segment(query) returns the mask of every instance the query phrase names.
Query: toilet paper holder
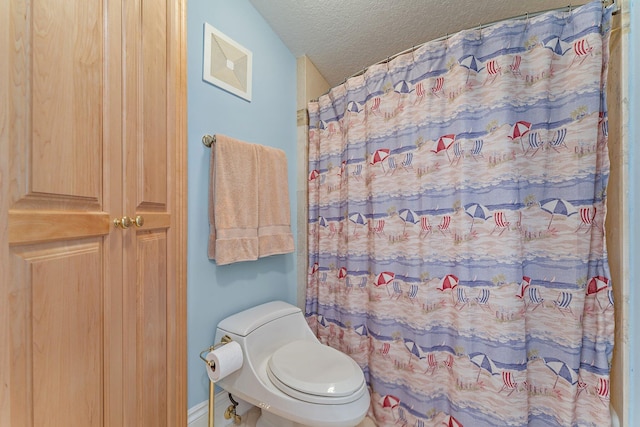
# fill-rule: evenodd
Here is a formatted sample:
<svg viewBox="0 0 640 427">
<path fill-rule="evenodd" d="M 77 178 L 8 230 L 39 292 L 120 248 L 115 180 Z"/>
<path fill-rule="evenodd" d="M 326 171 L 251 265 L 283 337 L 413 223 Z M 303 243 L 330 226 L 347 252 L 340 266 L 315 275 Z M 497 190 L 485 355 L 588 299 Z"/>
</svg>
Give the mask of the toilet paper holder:
<svg viewBox="0 0 640 427">
<path fill-rule="evenodd" d="M 233 340 L 228 335 L 224 335 L 219 343 L 213 345 L 204 350 L 200 353 L 200 357 L 210 368 L 214 370 L 216 369 L 215 362 L 206 359 L 206 354 L 214 350 L 231 342 Z M 215 385 L 213 381 L 210 381 L 209 388 L 209 400 L 208 423 L 208 427 L 214 427 L 215 411 Z M 234 413 L 237 403 L 231 406 L 225 413 L 225 418 L 229 419 L 233 416 L 235 425 L 239 423 L 241 418 Z"/>
<path fill-rule="evenodd" d="M 215 369 L 215 363 L 206 359 L 206 354 L 222 346 L 231 342 L 233 340 L 228 335 L 224 335 L 219 343 L 213 345 L 204 350 L 200 353 L 200 357 L 210 368 Z"/>
</svg>

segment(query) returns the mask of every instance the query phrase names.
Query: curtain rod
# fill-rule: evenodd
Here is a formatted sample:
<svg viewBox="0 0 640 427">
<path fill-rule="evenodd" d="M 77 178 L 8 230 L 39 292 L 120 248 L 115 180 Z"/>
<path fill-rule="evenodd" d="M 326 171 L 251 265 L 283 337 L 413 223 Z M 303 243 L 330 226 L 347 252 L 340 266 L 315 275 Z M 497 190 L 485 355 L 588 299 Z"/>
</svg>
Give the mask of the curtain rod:
<svg viewBox="0 0 640 427">
<path fill-rule="evenodd" d="M 395 54 L 362 69 L 343 80 L 342 84 L 344 84 L 348 79 L 362 75 L 372 66 L 385 64 L 402 55 L 413 52 L 428 43 L 436 42 L 445 40 L 454 34 L 446 34 L 446 35 L 423 43 Z M 481 31 L 483 27 L 487 27 L 508 20 L 517 20 L 528 19 L 553 11 L 569 12 L 573 10 L 574 6 L 570 5 L 553 9 L 549 9 L 531 13 L 527 13 L 482 24 L 482 22 L 478 27 Z M 603 6 L 607 7 L 611 6 L 614 7 L 613 14 L 617 13 L 619 9 L 615 0 L 602 0 Z M 329 93 L 332 90 L 330 89 L 321 96 L 323 96 Z M 318 101 L 318 98 L 312 100 L 312 102 Z"/>
</svg>

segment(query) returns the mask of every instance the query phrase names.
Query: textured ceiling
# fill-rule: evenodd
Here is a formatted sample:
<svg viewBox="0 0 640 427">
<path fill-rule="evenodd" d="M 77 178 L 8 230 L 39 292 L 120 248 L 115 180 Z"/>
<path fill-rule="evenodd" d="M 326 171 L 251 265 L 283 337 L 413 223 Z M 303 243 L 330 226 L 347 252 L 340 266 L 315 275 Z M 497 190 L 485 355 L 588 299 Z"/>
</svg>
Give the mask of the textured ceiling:
<svg viewBox="0 0 640 427">
<path fill-rule="evenodd" d="M 412 0 L 249 0 L 279 36 L 295 57 L 307 55 L 331 86 L 336 86 L 352 75 L 371 65 L 403 51 L 431 40 L 466 29 L 512 17 L 567 6 L 567 0 Z M 587 1 L 571 2 L 575 6 Z"/>
</svg>

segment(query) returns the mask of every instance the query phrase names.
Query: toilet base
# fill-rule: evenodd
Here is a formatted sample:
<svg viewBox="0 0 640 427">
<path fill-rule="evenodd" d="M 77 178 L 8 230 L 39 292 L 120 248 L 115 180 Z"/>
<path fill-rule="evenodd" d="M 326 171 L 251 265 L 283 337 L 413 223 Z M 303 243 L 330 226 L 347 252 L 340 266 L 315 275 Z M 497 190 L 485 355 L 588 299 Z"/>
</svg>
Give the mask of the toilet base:
<svg viewBox="0 0 640 427">
<path fill-rule="evenodd" d="M 306 427 L 302 424 L 296 423 L 290 420 L 283 418 L 268 411 L 261 410 L 261 414 L 256 423 L 256 427 Z"/>
</svg>

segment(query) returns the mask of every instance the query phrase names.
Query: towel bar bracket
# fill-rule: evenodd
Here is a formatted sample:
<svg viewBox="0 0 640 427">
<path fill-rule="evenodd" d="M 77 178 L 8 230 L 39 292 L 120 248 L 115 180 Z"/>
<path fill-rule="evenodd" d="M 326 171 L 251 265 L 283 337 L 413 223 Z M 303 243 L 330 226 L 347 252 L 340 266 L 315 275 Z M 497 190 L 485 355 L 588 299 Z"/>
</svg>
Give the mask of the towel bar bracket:
<svg viewBox="0 0 640 427">
<path fill-rule="evenodd" d="M 205 146 L 209 148 L 216 143 L 216 139 L 215 135 L 212 135 L 214 136 L 207 134 L 202 137 L 202 142 Z"/>
</svg>

